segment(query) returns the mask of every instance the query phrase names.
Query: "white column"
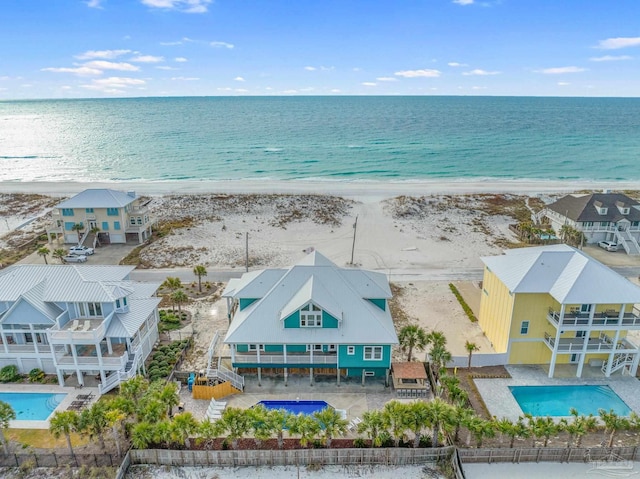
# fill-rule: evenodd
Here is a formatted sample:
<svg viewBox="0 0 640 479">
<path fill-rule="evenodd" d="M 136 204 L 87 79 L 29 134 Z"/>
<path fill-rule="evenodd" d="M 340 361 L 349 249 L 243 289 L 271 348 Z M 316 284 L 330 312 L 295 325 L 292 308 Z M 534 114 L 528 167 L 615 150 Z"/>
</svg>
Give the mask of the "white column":
<svg viewBox="0 0 640 479">
<path fill-rule="evenodd" d="M 0 330 L 0 335 L 2 338 L 3 345 L 5 353 L 8 354 L 9 352 L 8 348 L 6 335 L 4 331 L 2 330 Z"/>
<path fill-rule="evenodd" d="M 74 366 L 76 366 L 76 371 L 79 385 L 84 385 L 83 379 L 83 375 L 78 366 L 78 360 L 77 355 L 76 346 L 72 344 L 71 346 L 71 350 L 74 362 Z"/>
<path fill-rule="evenodd" d="M 285 344 L 283 344 L 283 358 L 284 364 L 287 364 L 287 345 Z"/>
<path fill-rule="evenodd" d="M 108 352 L 108 354 L 113 354 L 112 344 L 111 342 L 111 338 L 109 337 L 107 337 L 106 340 Z"/>
<path fill-rule="evenodd" d="M 257 359 L 257 363 L 259 363 L 261 362 L 260 345 L 258 344 L 256 345 Z"/>
<path fill-rule="evenodd" d="M 230 351 L 231 349 L 231 359 L 232 363 L 235 363 L 235 358 L 236 346 L 235 344 L 231 344 Z"/>
<path fill-rule="evenodd" d="M 557 354 L 559 343 L 561 331 L 564 319 L 565 306 L 563 303 L 561 306 L 559 322 L 556 332 L 555 341 L 553 346 L 552 355 L 550 363 L 548 377 L 553 378 L 557 356 Z"/>
<path fill-rule="evenodd" d="M 312 344 L 308 346 L 310 346 L 310 386 L 313 386 L 314 381 L 313 372 L 313 353 L 314 345 Z"/>
<path fill-rule="evenodd" d="M 576 373 L 576 377 L 581 377 L 583 370 L 584 365 L 586 358 L 588 344 L 593 325 L 593 321 L 595 313 L 596 305 L 592 303 L 591 308 L 589 315 L 589 321 L 585 331 L 585 335 L 583 338 L 583 343 Z"/>
</svg>

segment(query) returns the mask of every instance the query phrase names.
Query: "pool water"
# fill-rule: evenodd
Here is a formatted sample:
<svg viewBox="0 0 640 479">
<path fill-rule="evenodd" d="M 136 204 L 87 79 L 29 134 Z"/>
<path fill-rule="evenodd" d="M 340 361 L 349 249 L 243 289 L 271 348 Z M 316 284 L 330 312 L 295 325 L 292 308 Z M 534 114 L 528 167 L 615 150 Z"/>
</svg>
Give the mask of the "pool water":
<svg viewBox="0 0 640 479">
<path fill-rule="evenodd" d="M 528 413 L 534 416 L 570 416 L 569 410 L 573 407 L 582 415 L 592 414 L 598 416 L 598 409 L 612 410 L 620 416 L 628 416 L 631 410 L 609 386 L 580 385 L 578 386 L 510 386 L 509 389 L 524 413 Z"/>
<path fill-rule="evenodd" d="M 301 414 L 312 415 L 313 413 L 329 407 L 328 403 L 324 401 L 317 401 L 303 400 L 295 401 L 273 400 L 264 400 L 266 401 L 261 401 L 256 405 L 261 405 L 268 409 L 283 409 L 296 415 Z"/>
<path fill-rule="evenodd" d="M 16 420 L 47 420 L 48 418 L 66 396 L 68 394 L 36 393 L 12 393 L 0 392 L 0 400 L 10 404 L 16 414 Z"/>
</svg>

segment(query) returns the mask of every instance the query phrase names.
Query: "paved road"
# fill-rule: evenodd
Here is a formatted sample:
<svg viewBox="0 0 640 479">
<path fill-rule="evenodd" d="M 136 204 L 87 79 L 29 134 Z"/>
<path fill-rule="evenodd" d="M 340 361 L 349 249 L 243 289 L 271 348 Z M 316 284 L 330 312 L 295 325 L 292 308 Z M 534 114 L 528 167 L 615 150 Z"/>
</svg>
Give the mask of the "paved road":
<svg viewBox="0 0 640 479">
<path fill-rule="evenodd" d="M 416 281 L 482 281 L 483 268 L 458 268 L 453 269 L 380 269 L 376 271 L 389 275 L 391 281 L 405 282 Z M 162 282 L 167 276 L 178 277 L 184 282 L 196 281 L 197 277 L 193 273 L 191 268 L 170 268 L 166 269 L 156 269 L 136 270 L 131 273 L 132 280 Z M 226 270 L 209 270 L 207 275 L 202 281 L 228 282 L 230 278 L 239 278 L 244 272 L 243 268 Z M 625 277 L 637 279 L 640 275 L 640 267 L 623 266 L 625 267 L 612 267 L 613 270 Z"/>
</svg>

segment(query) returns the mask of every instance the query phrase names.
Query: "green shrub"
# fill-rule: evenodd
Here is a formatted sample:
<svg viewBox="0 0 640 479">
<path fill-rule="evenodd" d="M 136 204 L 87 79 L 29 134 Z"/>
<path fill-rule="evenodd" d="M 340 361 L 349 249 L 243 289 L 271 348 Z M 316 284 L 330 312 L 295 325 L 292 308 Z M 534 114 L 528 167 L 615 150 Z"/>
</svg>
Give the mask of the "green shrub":
<svg viewBox="0 0 640 479">
<path fill-rule="evenodd" d="M 0 382 L 5 383 L 11 382 L 15 382 L 21 379 L 21 375 L 18 372 L 17 366 L 13 365 L 7 365 L 0 370 Z"/>
<path fill-rule="evenodd" d="M 455 296 L 463 309 L 466 315 L 467 315 L 471 322 L 477 322 L 478 320 L 471 309 L 463 298 L 454 284 L 450 282 L 449 286 L 452 292 Z"/>
<path fill-rule="evenodd" d="M 45 377 L 45 372 L 38 368 L 33 368 L 29 373 L 29 381 L 32 382 L 42 382 Z"/>
<path fill-rule="evenodd" d="M 353 444 L 355 448 L 364 448 L 368 447 L 366 440 L 362 438 L 359 437 L 355 439 Z"/>
</svg>

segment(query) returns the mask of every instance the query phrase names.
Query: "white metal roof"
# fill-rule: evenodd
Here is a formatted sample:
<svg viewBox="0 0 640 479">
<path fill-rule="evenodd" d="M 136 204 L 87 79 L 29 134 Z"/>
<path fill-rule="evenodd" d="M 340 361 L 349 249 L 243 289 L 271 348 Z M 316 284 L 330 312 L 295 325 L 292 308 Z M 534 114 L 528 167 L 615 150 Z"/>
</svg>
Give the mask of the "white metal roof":
<svg viewBox="0 0 640 479">
<path fill-rule="evenodd" d="M 107 331 L 107 336 L 112 337 L 132 337 L 144 322 L 151 314 L 161 301 L 161 298 L 136 299 L 129 301 L 129 311 L 125 313 L 115 313 Z"/>
<path fill-rule="evenodd" d="M 123 207 L 135 201 L 136 199 L 135 192 L 133 196 L 121 191 L 106 189 L 88 189 L 79 193 L 71 198 L 56 205 L 56 208 L 110 208 Z"/>
<path fill-rule="evenodd" d="M 487 267 L 514 293 L 548 293 L 562 304 L 629 304 L 640 303 L 640 288 L 606 266 L 580 251 L 567 245 L 546 246 L 509 250 L 505 251 L 505 255 L 481 258 Z"/>
<path fill-rule="evenodd" d="M 267 270 L 251 273 L 248 279 L 244 275 L 230 296 L 236 298 L 260 298 L 256 302 L 235 314 L 225 339 L 227 343 L 292 344 L 396 344 L 398 341 L 388 308 L 385 312 L 367 300 L 391 297 L 388 285 L 385 290 L 379 283 L 381 279 L 371 272 L 341 269 L 319 253 L 314 251 L 302 261 L 287 270 Z M 341 321 L 339 328 L 285 328 L 281 318 L 288 316 L 284 312 L 293 311 L 311 300 Z M 271 283 L 270 289 L 261 295 L 253 294 L 264 289 Z M 384 295 L 368 295 L 375 291 L 382 291 Z M 252 286 L 253 281 L 261 283 L 256 287 Z"/>
</svg>

